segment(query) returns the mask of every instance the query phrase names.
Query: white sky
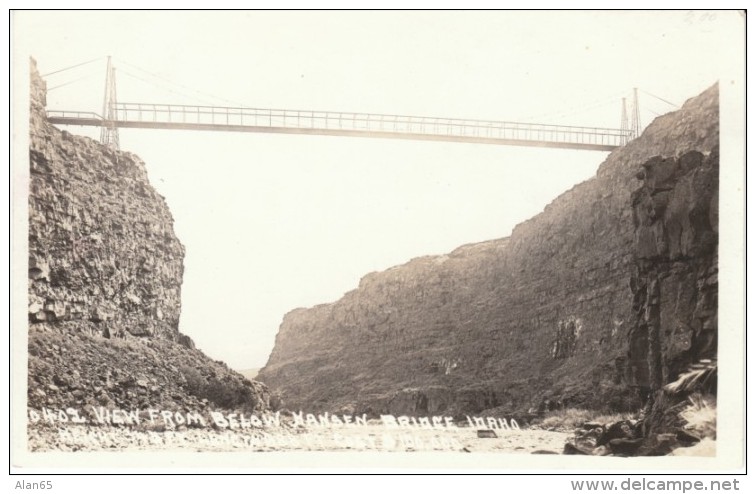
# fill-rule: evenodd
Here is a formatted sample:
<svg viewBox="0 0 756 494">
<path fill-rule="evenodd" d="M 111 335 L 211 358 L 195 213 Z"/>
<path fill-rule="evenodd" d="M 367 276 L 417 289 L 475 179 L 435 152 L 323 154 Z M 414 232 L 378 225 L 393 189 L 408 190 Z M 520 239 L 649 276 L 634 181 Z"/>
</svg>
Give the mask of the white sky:
<svg viewBox="0 0 756 494">
<path fill-rule="evenodd" d="M 679 105 L 731 72 L 733 61 L 728 52 L 743 39 L 743 22 L 735 12 L 480 12 L 232 12 L 228 13 L 126 12 L 14 12 L 13 31 L 17 61 L 34 55 L 42 74 L 95 58 L 112 55 L 117 72 L 119 101 L 229 105 L 239 103 L 255 107 L 367 112 L 619 127 L 621 98 L 640 88 L 642 123 L 675 108 L 648 95 L 656 95 Z M 167 200 L 176 222 L 176 232 L 186 248 L 181 331 L 191 336 L 206 353 L 239 369 L 264 366 L 283 315 L 294 308 L 333 301 L 355 287 L 362 276 L 428 254 L 442 254 L 463 244 L 508 236 L 514 226 L 538 213 L 559 194 L 593 175 L 607 153 L 447 143 L 328 137 L 120 129 L 121 148 L 138 154 L 146 163 L 152 183 Z M 47 77 L 49 88 L 83 78 L 48 93 L 48 108 L 102 112 L 105 60 L 101 61 Z M 99 132 L 75 127 L 68 131 L 97 136 Z M 161 89 L 134 76 L 161 84 Z"/>
</svg>

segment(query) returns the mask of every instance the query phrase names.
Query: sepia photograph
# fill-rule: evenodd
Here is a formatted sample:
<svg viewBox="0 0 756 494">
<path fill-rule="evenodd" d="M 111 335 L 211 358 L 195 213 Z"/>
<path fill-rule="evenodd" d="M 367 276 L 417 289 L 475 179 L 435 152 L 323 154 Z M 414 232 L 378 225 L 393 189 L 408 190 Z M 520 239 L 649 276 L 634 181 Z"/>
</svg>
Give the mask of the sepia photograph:
<svg viewBox="0 0 756 494">
<path fill-rule="evenodd" d="M 734 11 L 17 11 L 11 12 L 12 139 L 11 460 L 14 467 L 82 471 L 89 468 L 303 468 L 480 470 L 713 472 L 744 467 L 745 455 L 745 12 Z"/>
</svg>

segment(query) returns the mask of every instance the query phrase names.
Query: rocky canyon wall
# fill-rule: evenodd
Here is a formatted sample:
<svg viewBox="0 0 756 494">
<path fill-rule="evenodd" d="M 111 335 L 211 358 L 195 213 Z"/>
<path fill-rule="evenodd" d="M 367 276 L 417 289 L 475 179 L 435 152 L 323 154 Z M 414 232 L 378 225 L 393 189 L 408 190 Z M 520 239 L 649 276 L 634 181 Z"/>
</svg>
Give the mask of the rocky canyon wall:
<svg viewBox="0 0 756 494">
<path fill-rule="evenodd" d="M 685 366 L 699 359 L 717 359 L 718 303 L 718 208 L 719 154 L 716 146 L 706 157 L 700 151 L 691 151 L 677 158 L 656 157 L 643 164 L 637 176 L 642 186 L 632 194 L 635 231 L 635 266 L 630 278 L 636 321 L 629 334 L 629 352 L 628 381 L 648 392 L 654 392 L 685 370 Z"/>
<path fill-rule="evenodd" d="M 173 219 L 164 199 L 150 185 L 144 163 L 133 154 L 112 149 L 88 138 L 76 136 L 48 124 L 45 113 L 46 88 L 32 61 L 31 86 L 28 251 L 29 388 L 28 403 L 30 408 L 105 407 L 181 409 L 200 410 L 209 406 L 268 409 L 268 390 L 259 383 L 251 382 L 195 349 L 192 340 L 179 332 L 184 249 L 173 229 Z"/>
<path fill-rule="evenodd" d="M 680 110 L 657 118 L 640 137 L 610 154 L 593 178 L 558 196 L 541 214 L 515 227 L 510 237 L 461 247 L 446 255 L 419 258 L 385 271 L 366 275 L 357 288 L 336 302 L 290 312 L 283 318 L 270 359 L 257 378 L 282 391 L 285 405 L 292 409 L 421 414 L 441 413 L 522 412 L 560 406 L 626 409 L 638 407 L 649 384 L 649 334 L 660 335 L 655 343 L 665 376 L 674 372 L 675 363 L 713 353 L 711 335 L 716 335 L 717 151 L 719 137 L 718 88 L 714 86 L 686 103 Z"/>
</svg>

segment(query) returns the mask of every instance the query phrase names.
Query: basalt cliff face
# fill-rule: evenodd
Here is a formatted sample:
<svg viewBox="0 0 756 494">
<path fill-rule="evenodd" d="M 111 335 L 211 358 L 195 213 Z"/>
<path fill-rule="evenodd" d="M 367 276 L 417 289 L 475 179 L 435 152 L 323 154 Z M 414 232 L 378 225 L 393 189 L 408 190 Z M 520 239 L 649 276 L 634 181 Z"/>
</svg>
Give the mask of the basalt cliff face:
<svg viewBox="0 0 756 494">
<path fill-rule="evenodd" d="M 641 405 L 653 379 L 673 378 L 684 363 L 715 354 L 717 266 L 718 88 L 714 86 L 686 103 L 680 110 L 657 118 L 640 137 L 611 153 L 594 177 L 559 196 L 537 216 L 517 226 L 508 238 L 464 246 L 447 255 L 419 258 L 386 271 L 365 276 L 358 287 L 336 302 L 291 312 L 283 318 L 271 357 L 257 378 L 282 392 L 286 407 L 293 409 L 421 414 L 514 413 L 563 406 L 628 409 Z"/>
<path fill-rule="evenodd" d="M 173 218 L 163 198 L 150 185 L 144 163 L 134 154 L 114 150 L 90 139 L 59 130 L 48 123 L 45 113 L 46 88 L 32 61 L 31 87 L 28 251 L 29 257 L 28 290 L 29 343 L 28 404 L 31 409 L 85 409 L 95 407 L 133 409 L 200 410 L 210 407 L 268 409 L 268 388 L 250 381 L 195 349 L 192 340 L 178 331 L 184 248 L 173 231 Z"/>
<path fill-rule="evenodd" d="M 630 382 L 650 392 L 657 391 L 684 370 L 686 365 L 702 359 L 713 360 L 717 359 L 718 301 L 718 210 L 719 154 L 716 146 L 706 157 L 700 151 L 690 151 L 677 158 L 656 157 L 645 163 L 637 176 L 643 185 L 632 194 L 635 231 L 635 266 L 630 278 L 636 321 L 629 334 L 628 373 Z"/>
<path fill-rule="evenodd" d="M 133 154 L 113 150 L 92 140 L 61 131 L 47 123 L 44 111 L 45 102 L 44 83 L 36 78 L 33 86 L 30 137 L 29 239 L 30 317 L 31 324 L 48 323 L 85 325 L 94 332 L 116 337 L 127 333 L 134 336 L 154 336 L 192 344 L 178 332 L 184 248 L 173 232 L 173 219 L 163 198 L 150 186 L 144 164 Z"/>
</svg>

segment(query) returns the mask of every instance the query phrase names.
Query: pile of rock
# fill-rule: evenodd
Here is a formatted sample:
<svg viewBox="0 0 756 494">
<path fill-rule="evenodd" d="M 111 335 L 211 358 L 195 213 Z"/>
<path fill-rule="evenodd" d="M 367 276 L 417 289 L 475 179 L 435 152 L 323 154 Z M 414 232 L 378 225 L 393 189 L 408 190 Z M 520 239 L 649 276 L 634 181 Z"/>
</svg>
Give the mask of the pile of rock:
<svg viewBox="0 0 756 494">
<path fill-rule="evenodd" d="M 568 455 L 619 456 L 662 456 L 670 454 L 677 448 L 693 446 L 702 440 L 684 429 L 679 429 L 675 432 L 650 434 L 644 437 L 643 432 L 643 421 L 622 420 L 608 425 L 591 422 L 585 424 L 575 431 L 575 435 L 565 444 L 564 453 Z"/>
<path fill-rule="evenodd" d="M 659 456 L 671 454 L 714 455 L 716 434 L 716 398 L 717 366 L 716 361 L 704 359 L 692 365 L 674 381 L 658 392 L 649 411 L 639 420 L 623 420 L 608 424 L 585 422 L 565 444 L 564 454 L 632 456 Z M 679 448 L 690 448 L 690 452 L 680 452 Z"/>
</svg>

